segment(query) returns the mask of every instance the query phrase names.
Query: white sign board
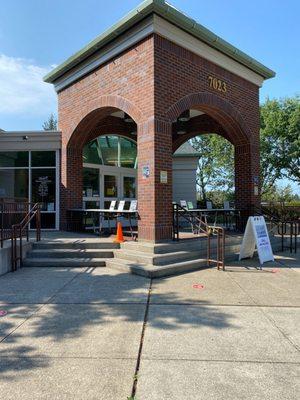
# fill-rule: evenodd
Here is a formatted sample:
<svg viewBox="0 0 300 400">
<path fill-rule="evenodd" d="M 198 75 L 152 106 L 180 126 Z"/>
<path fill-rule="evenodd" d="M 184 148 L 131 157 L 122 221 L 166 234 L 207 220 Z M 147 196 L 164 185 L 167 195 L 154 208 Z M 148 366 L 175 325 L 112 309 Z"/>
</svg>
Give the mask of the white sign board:
<svg viewBox="0 0 300 400">
<path fill-rule="evenodd" d="M 239 260 L 246 258 L 252 258 L 256 247 L 257 248 L 260 264 L 261 265 L 266 262 L 270 261 L 274 261 L 274 258 L 270 241 L 267 228 L 264 217 L 260 216 L 256 216 L 254 217 L 249 217 L 247 223 L 239 256 Z"/>
</svg>

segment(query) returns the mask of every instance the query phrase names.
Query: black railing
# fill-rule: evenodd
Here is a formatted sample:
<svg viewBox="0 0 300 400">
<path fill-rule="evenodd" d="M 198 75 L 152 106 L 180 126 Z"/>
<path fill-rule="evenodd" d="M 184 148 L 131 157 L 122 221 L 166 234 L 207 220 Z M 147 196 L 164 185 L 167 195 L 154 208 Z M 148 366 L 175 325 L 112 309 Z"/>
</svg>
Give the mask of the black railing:
<svg viewBox="0 0 300 400">
<path fill-rule="evenodd" d="M 212 262 L 216 264 L 218 269 L 225 270 L 225 232 L 224 228 L 216 226 L 209 225 L 205 222 L 200 214 L 187 209 L 183 207 L 178 204 L 173 204 L 173 240 L 180 241 L 180 221 L 184 220 L 190 224 L 194 233 L 203 234 L 207 239 L 207 262 L 209 267 Z M 216 255 L 216 259 L 212 259 L 212 253 L 211 238 L 215 236 L 217 240 Z"/>
<path fill-rule="evenodd" d="M 297 251 L 298 237 L 300 234 L 300 207 L 292 206 L 287 206 L 282 203 L 271 203 L 267 204 L 262 204 L 260 208 L 258 207 L 254 207 L 254 211 L 255 215 L 260 215 L 264 216 L 265 220 L 269 225 L 269 230 L 274 233 L 277 232 L 277 234 L 281 236 L 281 251 L 288 250 L 292 253 L 294 250 L 295 254 Z M 286 241 L 286 237 L 288 240 Z"/>
</svg>

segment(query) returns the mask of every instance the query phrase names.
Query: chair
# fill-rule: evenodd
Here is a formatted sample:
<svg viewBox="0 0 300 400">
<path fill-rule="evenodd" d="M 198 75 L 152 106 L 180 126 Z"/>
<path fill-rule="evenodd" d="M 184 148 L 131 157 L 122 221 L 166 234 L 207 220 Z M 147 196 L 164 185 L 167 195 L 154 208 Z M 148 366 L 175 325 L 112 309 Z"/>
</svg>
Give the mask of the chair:
<svg viewBox="0 0 300 400">
<path fill-rule="evenodd" d="M 109 209 L 111 211 L 115 210 L 116 204 L 118 202 L 114 201 L 111 201 Z"/>
<path fill-rule="evenodd" d="M 206 207 L 208 210 L 212 210 L 213 208 L 212 202 L 211 201 L 207 201 L 206 203 Z"/>
<path fill-rule="evenodd" d="M 137 213 L 137 207 L 138 203 L 137 200 L 131 200 L 130 204 L 129 211 L 135 213 Z M 133 230 L 132 225 L 132 216 L 129 212 L 128 217 L 130 227 L 131 237 L 134 238 Z M 136 219 L 136 214 L 133 214 L 134 219 Z"/>
<path fill-rule="evenodd" d="M 129 211 L 134 212 L 138 211 L 137 210 L 137 200 L 132 200 L 130 203 Z"/>
<path fill-rule="evenodd" d="M 211 201 L 207 201 L 206 204 L 206 205 L 207 210 L 211 210 L 209 211 L 213 210 L 213 205 Z M 216 226 L 217 218 L 217 210 L 215 213 L 214 224 L 214 226 Z M 209 215 L 209 212 L 206 216 L 206 222 L 207 224 L 207 219 Z"/>
<path fill-rule="evenodd" d="M 187 208 L 187 201 L 185 200 L 180 200 L 180 206 L 183 208 Z"/>
<path fill-rule="evenodd" d="M 110 221 L 115 217 L 112 214 L 108 213 L 107 214 L 107 218 L 109 230 L 111 233 L 111 226 Z M 113 202 L 112 200 L 109 207 L 109 211 L 114 211 L 116 207 L 117 201 L 113 200 Z"/>
<path fill-rule="evenodd" d="M 124 211 L 125 203 L 125 201 L 123 200 L 121 200 L 118 205 L 118 209 L 116 210 L 120 211 Z"/>
<path fill-rule="evenodd" d="M 230 202 L 228 201 L 224 201 L 223 206 L 225 211 L 226 210 L 230 210 Z"/>
<path fill-rule="evenodd" d="M 193 202 L 189 201 L 188 203 L 187 201 L 187 207 L 189 210 L 193 210 L 194 208 Z"/>
<path fill-rule="evenodd" d="M 192 202 L 191 201 L 187 202 L 186 200 L 180 200 L 180 205 L 181 207 L 186 209 L 187 210 L 193 210 L 194 208 L 194 206 Z M 191 229 L 194 234 L 197 233 L 194 228 L 194 220 L 195 220 L 194 216 L 192 216 Z"/>
</svg>

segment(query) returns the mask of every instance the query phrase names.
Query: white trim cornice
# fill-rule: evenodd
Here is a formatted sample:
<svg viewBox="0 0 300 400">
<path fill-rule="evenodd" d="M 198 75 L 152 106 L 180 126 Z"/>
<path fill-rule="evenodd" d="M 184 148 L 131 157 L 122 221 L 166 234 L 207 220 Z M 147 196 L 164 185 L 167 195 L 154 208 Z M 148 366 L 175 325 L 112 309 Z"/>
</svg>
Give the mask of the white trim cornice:
<svg viewBox="0 0 300 400">
<path fill-rule="evenodd" d="M 235 74 L 260 87 L 263 85 L 264 78 L 245 66 L 203 42 L 157 15 L 154 14 L 149 17 L 121 36 L 92 56 L 83 62 L 75 68 L 54 82 L 54 86 L 57 93 L 99 67 L 152 34 L 155 33 L 204 58 Z"/>
</svg>

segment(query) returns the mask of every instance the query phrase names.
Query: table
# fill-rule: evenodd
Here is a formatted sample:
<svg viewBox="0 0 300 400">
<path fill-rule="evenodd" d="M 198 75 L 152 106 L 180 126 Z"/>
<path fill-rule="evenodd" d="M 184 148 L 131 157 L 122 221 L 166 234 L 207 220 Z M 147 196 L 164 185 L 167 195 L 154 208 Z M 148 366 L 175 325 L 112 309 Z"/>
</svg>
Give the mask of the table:
<svg viewBox="0 0 300 400">
<path fill-rule="evenodd" d="M 190 209 L 186 208 L 185 210 L 180 209 L 178 210 L 179 214 L 185 212 L 185 211 L 197 214 L 200 214 L 201 219 L 204 213 L 204 221 L 207 225 L 207 215 L 205 214 L 213 214 L 215 215 L 214 222 L 214 226 L 216 226 L 218 215 L 222 214 L 223 216 L 224 214 L 224 223 L 227 228 L 228 226 L 228 221 L 227 219 L 228 215 L 232 214 L 236 215 L 237 212 L 240 212 L 236 209 L 232 208 L 226 208 L 199 209 Z"/>
<path fill-rule="evenodd" d="M 72 213 L 79 213 L 86 214 L 86 216 L 89 212 L 93 217 L 94 215 L 93 222 L 95 217 L 98 213 L 99 221 L 99 234 L 100 236 L 103 226 L 103 221 L 106 215 L 107 217 L 108 215 L 109 226 L 110 232 L 111 230 L 110 221 L 110 217 L 112 217 L 112 219 L 116 219 L 116 222 L 121 216 L 125 216 L 128 218 L 130 227 L 131 237 L 133 237 L 132 220 L 133 217 L 138 217 L 138 210 L 133 211 L 129 210 L 122 210 L 98 209 L 81 209 L 77 208 L 79 209 L 71 209 L 67 211 L 71 213 L 71 220 L 72 218 Z M 94 232 L 95 232 L 96 228 L 94 224 L 93 225 Z"/>
</svg>

